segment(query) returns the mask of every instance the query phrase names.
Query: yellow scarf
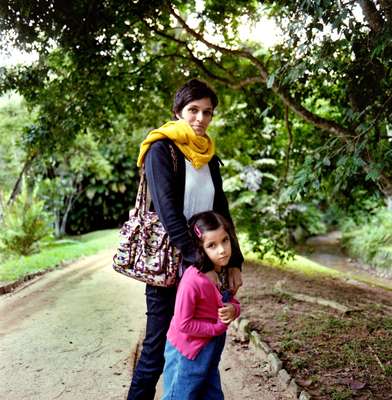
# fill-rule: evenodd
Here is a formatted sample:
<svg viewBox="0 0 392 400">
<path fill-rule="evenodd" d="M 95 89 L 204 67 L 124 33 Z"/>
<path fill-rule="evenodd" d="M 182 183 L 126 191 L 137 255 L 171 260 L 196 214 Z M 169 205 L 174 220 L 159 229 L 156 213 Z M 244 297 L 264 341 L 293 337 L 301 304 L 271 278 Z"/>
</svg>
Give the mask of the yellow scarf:
<svg viewBox="0 0 392 400">
<path fill-rule="evenodd" d="M 145 155 L 152 143 L 158 140 L 165 139 L 167 138 L 173 141 L 175 144 L 196 169 L 198 169 L 209 162 L 215 153 L 215 146 L 211 139 L 207 136 L 203 136 L 197 135 L 186 121 L 182 120 L 175 121 L 169 121 L 159 128 L 151 131 L 141 145 L 137 165 L 140 167 L 143 163 Z"/>
</svg>

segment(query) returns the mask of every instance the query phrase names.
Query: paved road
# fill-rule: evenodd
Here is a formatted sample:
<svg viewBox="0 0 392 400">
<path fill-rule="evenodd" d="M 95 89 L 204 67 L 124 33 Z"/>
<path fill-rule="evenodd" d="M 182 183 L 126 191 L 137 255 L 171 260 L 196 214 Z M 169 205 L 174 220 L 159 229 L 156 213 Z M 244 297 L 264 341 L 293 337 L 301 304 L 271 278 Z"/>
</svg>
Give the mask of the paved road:
<svg viewBox="0 0 392 400">
<path fill-rule="evenodd" d="M 121 400 L 125 398 L 137 352 L 143 335 L 145 319 L 144 285 L 114 272 L 110 267 L 112 251 L 108 251 L 83 259 L 68 266 L 44 275 L 26 286 L 0 298 L 0 400 L 88 400 L 92 399 Z M 250 362 L 248 356 L 229 344 L 225 351 L 221 367 L 224 388 L 227 400 L 242 398 L 272 400 L 281 398 L 264 391 L 261 384 L 251 376 L 243 366 Z"/>
</svg>

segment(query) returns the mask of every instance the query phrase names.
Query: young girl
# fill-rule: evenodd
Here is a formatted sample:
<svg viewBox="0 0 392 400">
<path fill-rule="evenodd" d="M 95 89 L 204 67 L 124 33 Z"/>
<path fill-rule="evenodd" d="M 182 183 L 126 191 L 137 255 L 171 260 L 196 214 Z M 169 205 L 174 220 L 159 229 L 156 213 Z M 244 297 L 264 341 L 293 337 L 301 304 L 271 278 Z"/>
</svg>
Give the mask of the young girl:
<svg viewBox="0 0 392 400">
<path fill-rule="evenodd" d="M 239 316 L 240 310 L 239 302 L 231 296 L 227 290 L 223 292 L 219 277 L 224 271 L 230 260 L 234 238 L 229 223 L 220 215 L 212 211 L 208 211 L 194 215 L 189 221 L 190 231 L 202 255 L 199 265 L 190 266 L 185 270 L 177 291 L 174 314 L 168 331 L 165 352 L 164 383 L 164 395 L 162 400 L 220 400 L 224 399 L 220 381 L 218 366 L 223 349 L 228 325 Z"/>
</svg>

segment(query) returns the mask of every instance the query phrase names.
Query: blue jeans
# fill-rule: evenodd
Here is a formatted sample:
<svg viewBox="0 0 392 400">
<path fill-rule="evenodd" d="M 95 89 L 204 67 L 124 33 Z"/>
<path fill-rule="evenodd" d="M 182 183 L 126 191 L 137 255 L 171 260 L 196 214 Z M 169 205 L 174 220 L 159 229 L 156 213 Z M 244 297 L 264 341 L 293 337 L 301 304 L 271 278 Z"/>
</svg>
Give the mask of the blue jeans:
<svg viewBox="0 0 392 400">
<path fill-rule="evenodd" d="M 147 321 L 145 338 L 143 342 L 143 348 L 138 362 L 134 372 L 127 399 L 130 400 L 153 400 L 155 395 L 156 385 L 163 370 L 164 364 L 164 352 L 166 340 L 166 336 L 174 310 L 176 291 L 176 287 L 172 288 L 163 288 L 146 285 Z"/>
<path fill-rule="evenodd" d="M 218 366 L 224 346 L 226 334 L 212 338 L 202 349 L 195 360 L 191 360 L 182 355 L 168 340 L 166 343 L 165 351 L 164 386 L 164 395 L 162 400 L 223 400 L 224 396 L 222 390 Z"/>
</svg>

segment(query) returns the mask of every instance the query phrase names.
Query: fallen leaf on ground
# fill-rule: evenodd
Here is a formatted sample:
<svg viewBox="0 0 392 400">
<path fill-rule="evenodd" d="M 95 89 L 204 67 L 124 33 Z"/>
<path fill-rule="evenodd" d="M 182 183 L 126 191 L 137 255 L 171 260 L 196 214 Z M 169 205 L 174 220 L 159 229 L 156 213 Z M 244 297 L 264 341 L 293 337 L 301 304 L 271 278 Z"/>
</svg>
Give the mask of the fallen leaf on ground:
<svg viewBox="0 0 392 400">
<path fill-rule="evenodd" d="M 363 389 L 366 385 L 366 383 L 364 382 L 353 380 L 350 384 L 350 388 L 354 390 L 359 390 Z"/>
</svg>

